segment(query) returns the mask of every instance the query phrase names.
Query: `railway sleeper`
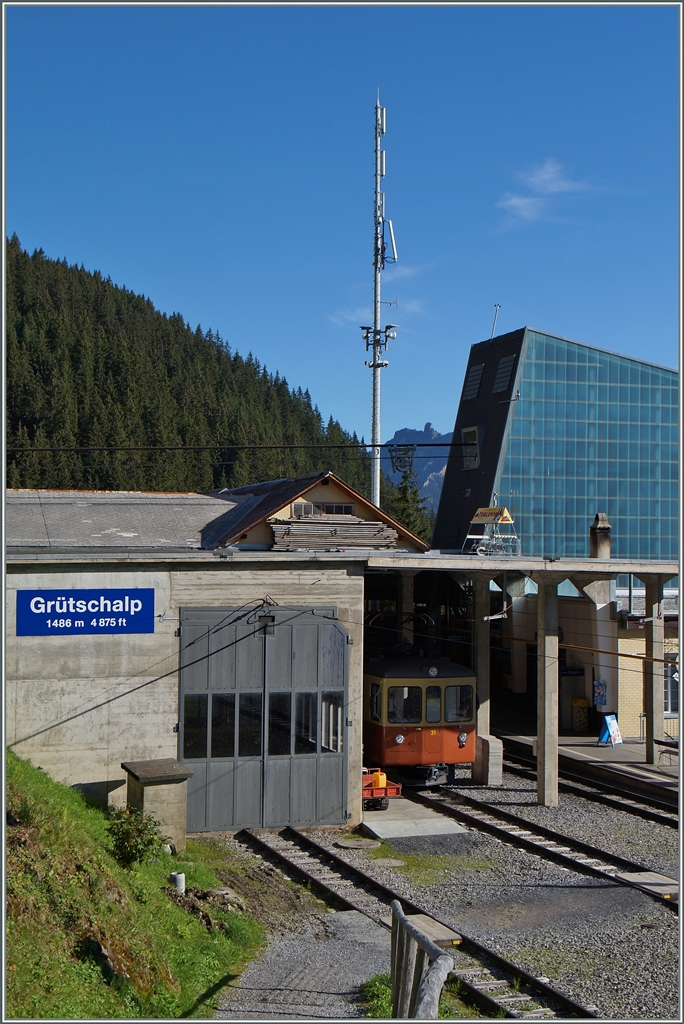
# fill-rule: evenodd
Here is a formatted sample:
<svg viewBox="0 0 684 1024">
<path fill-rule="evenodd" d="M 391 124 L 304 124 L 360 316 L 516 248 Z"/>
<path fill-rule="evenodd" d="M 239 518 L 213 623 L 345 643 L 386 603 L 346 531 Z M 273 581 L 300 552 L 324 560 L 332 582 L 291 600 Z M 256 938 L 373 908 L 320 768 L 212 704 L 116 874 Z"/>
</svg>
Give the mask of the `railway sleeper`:
<svg viewBox="0 0 684 1024">
<path fill-rule="evenodd" d="M 324 863 L 327 858 L 321 847 L 312 858 L 285 837 L 274 837 L 273 833 L 258 835 L 255 830 L 252 834 L 271 854 L 289 862 L 294 869 L 301 871 L 333 897 L 337 896 L 348 908 L 357 909 L 386 928 L 387 902 L 363 890 L 356 895 L 348 890 L 355 882 L 331 874 L 331 869 Z M 463 963 L 462 969 L 455 968 L 450 976 L 462 981 L 465 991 L 482 1010 L 512 1018 L 517 1018 L 529 1013 L 533 1016 L 554 1017 L 555 1013 L 544 1012 L 548 1007 L 534 1007 L 539 996 L 512 992 L 513 985 L 493 975 L 489 968 L 475 966 L 473 954 L 466 951 L 458 951 L 449 949 L 456 963 Z M 562 994 L 550 992 L 542 995 L 542 1000 L 565 1006 L 566 1000 L 573 1015 L 585 1008 L 577 1007 Z M 480 953 L 497 959 L 498 955 L 463 936 L 465 942 L 471 942 Z M 516 969 L 509 965 L 502 969 L 514 978 L 520 976 Z M 352 865 L 340 865 L 340 872 L 356 873 Z M 524 985 L 533 984 L 535 979 L 522 972 Z M 301 835 L 301 841 L 317 847 L 315 842 Z M 319 868 L 320 874 L 315 876 L 309 869 Z M 487 985 L 493 985 L 492 995 L 487 994 Z M 497 989 L 507 991 L 506 995 L 497 996 Z M 528 1004 L 524 1011 L 513 1007 Z M 330 858 L 335 865 L 338 860 L 334 855 Z M 581 1012 L 583 1018 L 595 1015 Z M 383 896 L 392 896 L 390 889 Z M 342 891 L 336 894 L 335 885 Z M 414 913 L 420 910 L 414 907 Z"/>
</svg>

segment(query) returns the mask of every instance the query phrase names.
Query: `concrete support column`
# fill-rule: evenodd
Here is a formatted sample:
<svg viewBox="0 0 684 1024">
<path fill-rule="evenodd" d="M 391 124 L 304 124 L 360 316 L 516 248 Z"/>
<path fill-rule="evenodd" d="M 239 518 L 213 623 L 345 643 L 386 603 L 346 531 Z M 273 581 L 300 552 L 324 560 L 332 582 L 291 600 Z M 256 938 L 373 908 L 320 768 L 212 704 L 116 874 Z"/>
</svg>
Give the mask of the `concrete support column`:
<svg viewBox="0 0 684 1024">
<path fill-rule="evenodd" d="M 405 640 L 412 644 L 414 639 L 414 622 L 413 618 L 404 621 L 404 617 L 414 612 L 414 574 L 410 573 L 402 572 L 400 584 L 401 588 L 400 593 L 400 610 L 402 626 L 401 627 L 402 634 Z"/>
<path fill-rule="evenodd" d="M 540 582 L 538 584 L 538 631 L 537 766 L 538 779 L 537 788 L 537 801 L 540 805 L 552 807 L 558 805 L 558 726 L 559 718 L 558 695 L 558 609 L 557 582 Z"/>
<path fill-rule="evenodd" d="M 489 579 L 477 577 L 474 582 L 473 665 L 479 701 L 479 708 L 477 712 L 477 733 L 482 736 L 489 735 L 490 729 L 490 622 L 488 617 L 490 613 L 490 602 Z"/>
<path fill-rule="evenodd" d="M 646 659 L 644 663 L 644 710 L 646 717 L 646 742 L 645 759 L 647 764 L 655 764 L 657 751 L 654 740 L 664 738 L 664 645 L 663 582 L 659 576 L 647 576 L 645 581 L 646 597 L 645 623 L 646 641 Z"/>
</svg>

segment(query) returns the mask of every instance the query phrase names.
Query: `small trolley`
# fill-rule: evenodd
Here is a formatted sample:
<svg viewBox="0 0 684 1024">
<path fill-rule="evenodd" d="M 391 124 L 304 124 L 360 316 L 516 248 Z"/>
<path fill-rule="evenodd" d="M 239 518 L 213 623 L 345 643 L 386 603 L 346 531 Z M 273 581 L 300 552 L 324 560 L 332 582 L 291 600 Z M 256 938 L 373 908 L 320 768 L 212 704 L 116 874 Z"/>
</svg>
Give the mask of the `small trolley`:
<svg viewBox="0 0 684 1024">
<path fill-rule="evenodd" d="M 386 774 L 378 768 L 373 769 L 363 768 L 362 773 L 363 797 L 363 811 L 380 810 L 388 810 L 390 798 L 401 796 L 401 785 L 388 780 Z"/>
</svg>

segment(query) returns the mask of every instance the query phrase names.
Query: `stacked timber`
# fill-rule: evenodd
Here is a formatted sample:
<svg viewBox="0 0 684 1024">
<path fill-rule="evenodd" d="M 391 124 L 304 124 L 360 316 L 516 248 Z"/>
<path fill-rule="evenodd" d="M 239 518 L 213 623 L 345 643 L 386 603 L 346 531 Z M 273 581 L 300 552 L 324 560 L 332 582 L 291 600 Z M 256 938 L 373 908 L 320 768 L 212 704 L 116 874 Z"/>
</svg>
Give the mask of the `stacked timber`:
<svg viewBox="0 0 684 1024">
<path fill-rule="evenodd" d="M 398 536 L 396 531 L 383 522 L 369 521 L 363 520 L 351 515 L 324 515 L 313 517 L 305 517 L 294 519 L 268 519 L 268 525 L 272 528 L 274 537 L 273 550 L 287 551 L 302 550 L 336 550 L 353 548 L 368 550 L 395 548 Z"/>
</svg>

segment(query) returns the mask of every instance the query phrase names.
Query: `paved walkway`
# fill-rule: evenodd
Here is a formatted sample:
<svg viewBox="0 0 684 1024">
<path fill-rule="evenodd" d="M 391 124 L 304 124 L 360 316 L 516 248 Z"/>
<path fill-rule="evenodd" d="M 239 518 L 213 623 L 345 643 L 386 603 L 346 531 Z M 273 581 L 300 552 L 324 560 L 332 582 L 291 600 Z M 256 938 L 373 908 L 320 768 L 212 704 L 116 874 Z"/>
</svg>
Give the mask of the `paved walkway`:
<svg viewBox="0 0 684 1024">
<path fill-rule="evenodd" d="M 301 933 L 272 941 L 261 958 L 249 964 L 241 976 L 223 994 L 214 1018 L 226 1020 L 266 1019 L 271 1020 L 334 1020 L 365 1016 L 358 998 L 361 983 L 376 974 L 388 972 L 390 968 L 390 933 L 355 910 L 324 914 L 302 924 Z"/>
</svg>

